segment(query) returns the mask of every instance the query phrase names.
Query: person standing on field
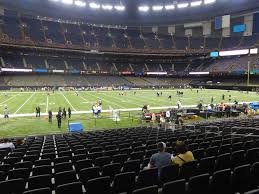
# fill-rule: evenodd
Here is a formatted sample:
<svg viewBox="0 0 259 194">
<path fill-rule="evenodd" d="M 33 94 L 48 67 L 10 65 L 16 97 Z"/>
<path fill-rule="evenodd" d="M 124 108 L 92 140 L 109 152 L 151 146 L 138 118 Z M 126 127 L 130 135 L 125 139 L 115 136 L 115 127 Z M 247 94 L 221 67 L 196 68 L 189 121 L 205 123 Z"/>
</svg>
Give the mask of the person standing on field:
<svg viewBox="0 0 259 194">
<path fill-rule="evenodd" d="M 4 118 L 9 118 L 9 111 L 7 107 L 5 107 L 4 112 Z"/>
<path fill-rule="evenodd" d="M 71 108 L 69 106 L 68 111 L 68 116 L 70 120 L 71 117 Z"/>
<path fill-rule="evenodd" d="M 49 123 L 52 123 L 52 119 L 53 115 L 51 110 L 49 110 L 48 113 L 48 119 Z"/>
<path fill-rule="evenodd" d="M 59 113 L 56 115 L 58 126 L 58 128 L 61 128 L 61 123 L 62 117 L 61 112 L 57 112 Z"/>
</svg>

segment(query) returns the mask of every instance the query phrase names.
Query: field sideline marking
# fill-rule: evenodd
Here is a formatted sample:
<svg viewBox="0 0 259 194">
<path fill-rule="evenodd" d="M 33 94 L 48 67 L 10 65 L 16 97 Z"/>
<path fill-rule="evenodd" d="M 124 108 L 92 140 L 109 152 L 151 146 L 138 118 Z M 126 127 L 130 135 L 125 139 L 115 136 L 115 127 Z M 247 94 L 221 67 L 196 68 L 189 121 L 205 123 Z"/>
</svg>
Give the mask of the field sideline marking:
<svg viewBox="0 0 259 194">
<path fill-rule="evenodd" d="M 28 102 L 35 94 L 34 92 L 22 105 L 18 108 L 14 114 L 15 114 Z"/>
<path fill-rule="evenodd" d="M 61 93 L 62 95 L 68 103 L 72 108 L 74 111 L 77 111 L 74 107 L 66 97 L 63 93 L 62 91 Z"/>
<path fill-rule="evenodd" d="M 111 109 L 106 110 L 102 110 L 103 113 L 111 112 L 113 110 L 121 111 L 122 112 L 136 111 L 140 111 L 143 109 L 141 108 L 126 108 L 124 109 L 115 109 L 109 110 Z M 28 113 L 24 114 L 12 114 L 8 115 L 12 118 L 19 117 L 28 117 L 35 116 L 35 113 Z M 150 110 L 158 110 L 165 109 L 163 110 L 170 108 L 177 108 L 177 106 L 162 106 L 160 107 L 150 107 Z M 74 114 L 85 114 L 92 113 L 92 110 L 87 110 L 89 111 L 76 111 L 72 113 Z M 183 105 L 182 108 L 195 108 L 198 106 L 196 105 Z M 248 103 L 252 103 L 250 102 L 239 102 L 238 104 Z M 40 115 L 46 116 L 49 114 L 47 113 L 43 113 Z M 5 116 L 0 114 L 0 118 L 2 118 Z M 53 112 L 53 114 L 57 114 L 57 112 Z M 233 104 L 235 103 L 231 103 L 229 104 Z"/>
</svg>

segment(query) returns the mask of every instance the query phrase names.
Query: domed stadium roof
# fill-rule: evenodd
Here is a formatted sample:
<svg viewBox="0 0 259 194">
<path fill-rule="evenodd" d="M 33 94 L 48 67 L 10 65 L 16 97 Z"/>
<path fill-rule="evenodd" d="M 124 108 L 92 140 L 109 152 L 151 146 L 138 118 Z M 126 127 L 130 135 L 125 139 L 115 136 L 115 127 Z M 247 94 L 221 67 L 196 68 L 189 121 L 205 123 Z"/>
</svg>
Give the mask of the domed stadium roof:
<svg viewBox="0 0 259 194">
<path fill-rule="evenodd" d="M 87 22 L 103 24 L 113 24 L 134 25 L 145 24 L 143 25 L 169 24 L 182 23 L 187 21 L 190 22 L 205 20 L 214 18 L 215 16 L 219 16 L 227 14 L 234 14 L 255 11 L 259 11 L 259 0 L 179 0 L 175 1 L 171 0 L 32 0 L 18 0 L 14 1 L 6 0 L 2 0 L 2 7 L 12 9 L 29 14 L 43 16 L 55 17 L 56 18 L 74 20 L 83 20 Z"/>
</svg>

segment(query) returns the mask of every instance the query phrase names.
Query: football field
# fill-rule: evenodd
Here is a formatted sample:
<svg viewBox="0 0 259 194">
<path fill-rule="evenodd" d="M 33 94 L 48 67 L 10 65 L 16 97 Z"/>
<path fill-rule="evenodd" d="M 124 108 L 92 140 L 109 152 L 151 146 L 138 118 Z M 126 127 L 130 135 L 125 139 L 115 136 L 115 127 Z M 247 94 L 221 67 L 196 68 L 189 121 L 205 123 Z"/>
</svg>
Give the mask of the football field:
<svg viewBox="0 0 259 194">
<path fill-rule="evenodd" d="M 177 101 L 180 100 L 183 106 L 196 106 L 201 99 L 204 105 L 210 103 L 213 96 L 214 103 L 222 102 L 222 95 L 224 94 L 225 98 L 225 102 L 234 102 L 234 100 L 241 102 L 259 101 L 259 95 L 254 92 L 247 93 L 238 91 L 212 90 L 207 89 L 199 90 L 182 89 L 183 95 L 178 97 L 176 90 L 146 90 L 124 91 L 121 96 L 122 91 L 82 91 L 77 93 L 73 91 L 55 91 L 54 93 L 40 92 L 1 91 L 0 92 L 0 136 L 18 136 L 42 134 L 55 133 L 63 132 L 67 131 L 67 120 L 62 121 L 62 128 L 58 129 L 56 125 L 55 113 L 53 119 L 53 123 L 49 124 L 47 120 L 47 114 L 48 110 L 52 110 L 53 112 L 57 112 L 59 107 L 68 109 L 69 106 L 72 111 L 72 117 L 71 122 L 83 122 L 86 128 L 94 128 L 98 129 L 107 128 L 128 127 L 140 124 L 139 117 L 138 115 L 143 105 L 149 105 L 151 109 L 157 109 L 153 111 L 165 110 L 169 107 L 176 106 Z M 102 100 L 103 117 L 99 119 L 94 119 L 91 113 L 93 104 L 99 100 Z M 110 110 L 118 110 L 121 112 L 121 121 L 115 124 L 109 116 Z M 40 106 L 42 115 L 44 115 L 40 118 L 35 118 L 35 106 Z M 5 107 L 8 107 L 10 114 L 10 119 L 3 119 L 3 112 Z M 157 97 L 157 92 L 162 92 L 162 96 Z M 172 100 L 167 99 L 170 94 L 172 96 Z"/>
</svg>

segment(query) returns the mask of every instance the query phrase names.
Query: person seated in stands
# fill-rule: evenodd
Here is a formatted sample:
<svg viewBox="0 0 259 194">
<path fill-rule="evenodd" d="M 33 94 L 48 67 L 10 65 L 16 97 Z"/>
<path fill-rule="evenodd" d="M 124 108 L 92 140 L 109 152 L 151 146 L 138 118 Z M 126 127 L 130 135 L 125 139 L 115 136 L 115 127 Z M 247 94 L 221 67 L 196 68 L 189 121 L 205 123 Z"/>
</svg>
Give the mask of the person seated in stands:
<svg viewBox="0 0 259 194">
<path fill-rule="evenodd" d="M 16 141 L 15 146 L 16 144 L 16 147 L 20 146 L 25 145 L 25 142 L 23 138 L 17 138 Z"/>
<path fill-rule="evenodd" d="M 15 150 L 15 148 L 14 144 L 7 139 L 5 139 L 7 138 L 3 139 L 3 143 L 0 144 L 0 149 L 9 148 L 13 150 L 14 148 Z"/>
<path fill-rule="evenodd" d="M 185 143 L 186 142 L 181 141 L 177 141 L 176 144 L 176 151 L 177 155 L 176 156 L 172 158 L 172 163 L 176 165 L 182 166 L 184 163 L 189 162 L 194 160 L 194 157 L 192 152 L 190 151 L 188 151 L 187 147 Z"/>
<path fill-rule="evenodd" d="M 158 175 L 160 175 L 160 171 L 162 168 L 163 167 L 172 164 L 171 161 L 171 154 L 165 151 L 166 147 L 166 144 L 163 142 L 159 142 L 157 145 L 158 153 L 152 155 L 150 159 L 150 161 L 147 167 L 143 168 L 145 169 L 156 168 L 154 167 L 158 168 Z"/>
</svg>

